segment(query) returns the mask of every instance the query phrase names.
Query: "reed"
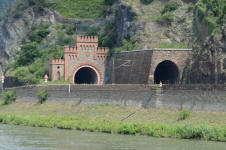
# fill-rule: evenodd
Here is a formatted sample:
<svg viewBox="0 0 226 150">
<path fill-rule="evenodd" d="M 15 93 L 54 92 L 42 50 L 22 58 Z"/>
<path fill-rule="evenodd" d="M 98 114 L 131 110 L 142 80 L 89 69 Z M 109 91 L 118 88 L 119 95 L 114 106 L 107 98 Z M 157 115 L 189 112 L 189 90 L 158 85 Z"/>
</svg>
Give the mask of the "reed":
<svg viewBox="0 0 226 150">
<path fill-rule="evenodd" d="M 197 125 L 172 125 L 150 124 L 134 123 L 124 122 L 104 121 L 106 120 L 98 121 L 90 120 L 83 118 L 79 117 L 52 115 L 47 115 L 43 116 L 39 115 L 17 115 L 8 113 L 6 114 L 0 114 L 0 123 L 6 124 L 17 125 L 29 126 L 36 127 L 45 127 L 52 128 L 69 129 L 86 131 L 95 132 L 99 132 L 115 134 L 143 135 L 158 137 L 168 137 L 186 139 L 201 139 L 213 141 L 219 141 L 226 142 L 226 126 L 219 126 Z"/>
</svg>

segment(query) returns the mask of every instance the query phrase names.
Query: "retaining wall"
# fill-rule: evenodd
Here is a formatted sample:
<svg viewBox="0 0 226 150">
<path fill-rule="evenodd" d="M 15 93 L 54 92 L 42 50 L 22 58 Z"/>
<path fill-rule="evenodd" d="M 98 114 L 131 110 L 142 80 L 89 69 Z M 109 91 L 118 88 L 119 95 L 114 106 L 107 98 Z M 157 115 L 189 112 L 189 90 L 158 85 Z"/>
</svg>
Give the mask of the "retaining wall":
<svg viewBox="0 0 226 150">
<path fill-rule="evenodd" d="M 185 108 L 196 111 L 205 111 L 222 112 L 226 112 L 226 91 L 225 93 L 226 85 L 177 85 L 163 86 L 163 88 L 157 88 L 151 85 L 105 85 L 101 86 L 91 85 L 71 85 L 69 88 L 69 85 L 49 85 L 47 86 L 32 86 L 20 87 L 14 88 L 18 101 L 37 101 L 37 90 L 40 88 L 46 88 L 48 92 L 48 101 L 74 102 L 75 103 L 102 104 L 118 104 L 128 106 L 140 106 L 151 109 L 154 108 L 159 108 L 176 109 L 180 110 Z"/>
</svg>

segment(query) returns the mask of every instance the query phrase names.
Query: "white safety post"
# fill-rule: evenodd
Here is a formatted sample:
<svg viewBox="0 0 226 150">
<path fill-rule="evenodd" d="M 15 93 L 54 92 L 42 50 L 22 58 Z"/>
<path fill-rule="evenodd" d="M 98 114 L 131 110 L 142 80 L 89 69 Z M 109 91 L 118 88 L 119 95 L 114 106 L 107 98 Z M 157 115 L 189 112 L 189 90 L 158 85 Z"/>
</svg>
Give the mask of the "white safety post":
<svg viewBox="0 0 226 150">
<path fill-rule="evenodd" d="M 2 87 L 1 88 L 3 93 L 4 88 L 3 90 L 4 87 L 4 84 L 5 76 L 3 75 L 1 77 Z"/>
<path fill-rule="evenodd" d="M 48 75 L 46 73 L 44 77 L 44 82 L 47 83 L 48 81 Z"/>
<path fill-rule="evenodd" d="M 71 88 L 71 84 L 69 84 L 68 92 L 69 94 L 69 98 L 70 96 Z"/>
</svg>

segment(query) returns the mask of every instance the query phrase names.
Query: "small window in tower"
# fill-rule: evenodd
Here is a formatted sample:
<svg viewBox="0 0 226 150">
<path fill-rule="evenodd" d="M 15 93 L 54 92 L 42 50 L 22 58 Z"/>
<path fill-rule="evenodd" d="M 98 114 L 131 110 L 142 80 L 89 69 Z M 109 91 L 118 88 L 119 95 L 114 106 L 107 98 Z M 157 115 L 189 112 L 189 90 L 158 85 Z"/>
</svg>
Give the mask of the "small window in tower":
<svg viewBox="0 0 226 150">
<path fill-rule="evenodd" d="M 57 69 L 60 69 L 60 66 L 57 66 Z"/>
</svg>

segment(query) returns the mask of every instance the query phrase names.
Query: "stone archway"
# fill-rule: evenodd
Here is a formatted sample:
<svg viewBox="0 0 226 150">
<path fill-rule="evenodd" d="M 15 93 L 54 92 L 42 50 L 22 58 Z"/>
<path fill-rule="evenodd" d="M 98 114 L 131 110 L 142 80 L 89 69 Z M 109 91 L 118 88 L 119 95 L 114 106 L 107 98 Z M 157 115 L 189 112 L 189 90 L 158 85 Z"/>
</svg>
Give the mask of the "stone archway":
<svg viewBox="0 0 226 150">
<path fill-rule="evenodd" d="M 80 84 L 98 84 L 98 85 L 102 84 L 102 76 L 98 68 L 92 64 L 88 64 L 90 63 L 86 64 L 81 64 L 72 71 L 71 78 L 71 83 Z"/>
<path fill-rule="evenodd" d="M 174 62 L 167 60 L 165 60 L 158 64 L 155 70 L 154 75 L 154 82 L 155 84 L 159 84 L 161 80 L 162 83 L 169 84 L 173 84 L 178 83 L 180 78 L 180 74 L 179 70 L 177 66 Z"/>
<path fill-rule="evenodd" d="M 83 67 L 79 69 L 76 73 L 74 79 L 74 83 L 79 84 L 96 84 L 98 83 L 98 79 L 97 74 L 92 68 L 88 67 Z"/>
</svg>

